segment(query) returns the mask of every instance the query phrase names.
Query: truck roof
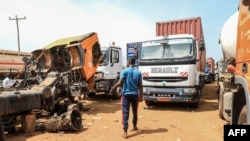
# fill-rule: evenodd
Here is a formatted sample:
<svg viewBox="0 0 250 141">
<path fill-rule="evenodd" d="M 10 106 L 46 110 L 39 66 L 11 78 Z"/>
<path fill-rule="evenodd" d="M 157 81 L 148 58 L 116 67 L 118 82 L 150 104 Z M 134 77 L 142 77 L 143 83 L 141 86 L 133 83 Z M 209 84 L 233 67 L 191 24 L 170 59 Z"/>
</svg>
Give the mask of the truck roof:
<svg viewBox="0 0 250 141">
<path fill-rule="evenodd" d="M 94 32 L 89 32 L 91 33 L 87 33 L 82 35 L 73 36 L 60 39 L 53 42 L 44 47 L 44 49 L 49 49 L 56 46 L 63 45 L 68 45 L 74 43 L 80 42 L 84 40 L 94 34 L 96 33 Z"/>
<path fill-rule="evenodd" d="M 141 43 L 146 43 L 154 41 L 159 41 L 167 39 L 171 39 L 186 38 L 190 38 L 195 39 L 193 35 L 189 34 L 178 34 L 174 35 L 169 35 L 165 37 L 166 36 L 158 36 L 151 40 L 146 40 Z"/>
</svg>

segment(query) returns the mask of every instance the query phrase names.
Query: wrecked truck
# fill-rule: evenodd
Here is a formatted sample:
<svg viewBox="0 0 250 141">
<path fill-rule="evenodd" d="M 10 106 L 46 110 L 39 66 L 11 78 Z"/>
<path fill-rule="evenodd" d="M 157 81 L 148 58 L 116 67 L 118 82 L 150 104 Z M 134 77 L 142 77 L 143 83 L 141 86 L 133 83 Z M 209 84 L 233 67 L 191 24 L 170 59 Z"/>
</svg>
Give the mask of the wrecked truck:
<svg viewBox="0 0 250 141">
<path fill-rule="evenodd" d="M 32 53 L 32 60 L 36 60 L 36 62 L 33 73 L 43 80 L 38 84 L 26 89 L 18 89 L 6 91 L 1 91 L 0 96 L 0 115 L 3 120 L 6 119 L 21 115 L 24 118 L 22 126 L 28 131 L 34 129 L 34 122 L 32 123 L 30 119 L 36 119 L 33 117 L 39 117 L 42 115 L 49 117 L 45 124 L 47 131 L 55 131 L 71 129 L 76 131 L 81 129 L 82 125 L 82 121 L 80 112 L 82 106 L 79 100 L 94 87 L 94 75 L 97 68 L 102 59 L 101 51 L 97 33 L 93 32 L 82 35 L 64 38 L 55 41 L 41 49 L 35 50 Z M 27 115 L 33 115 L 32 118 L 27 118 Z"/>
</svg>

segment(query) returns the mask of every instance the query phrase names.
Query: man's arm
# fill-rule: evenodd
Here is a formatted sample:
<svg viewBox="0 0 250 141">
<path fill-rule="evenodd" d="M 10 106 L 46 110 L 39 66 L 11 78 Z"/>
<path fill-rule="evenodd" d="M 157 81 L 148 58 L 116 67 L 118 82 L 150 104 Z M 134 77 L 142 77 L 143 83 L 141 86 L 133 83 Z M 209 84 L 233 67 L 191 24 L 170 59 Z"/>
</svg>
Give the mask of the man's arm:
<svg viewBox="0 0 250 141">
<path fill-rule="evenodd" d="M 114 91 L 115 91 L 117 87 L 122 86 L 123 82 L 123 79 L 120 78 L 116 84 L 112 87 L 111 86 L 110 93 L 114 93 Z"/>
</svg>

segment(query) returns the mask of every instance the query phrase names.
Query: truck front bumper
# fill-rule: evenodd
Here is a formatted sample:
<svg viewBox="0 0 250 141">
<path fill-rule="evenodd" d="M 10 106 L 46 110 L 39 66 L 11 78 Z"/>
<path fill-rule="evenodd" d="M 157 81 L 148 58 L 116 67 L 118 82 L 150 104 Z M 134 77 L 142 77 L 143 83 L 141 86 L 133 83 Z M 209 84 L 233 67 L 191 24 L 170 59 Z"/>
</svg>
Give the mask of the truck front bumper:
<svg viewBox="0 0 250 141">
<path fill-rule="evenodd" d="M 143 96 L 144 100 L 158 102 L 198 102 L 200 98 L 200 95 L 196 88 L 159 88 L 147 87 L 142 88 L 144 89 Z"/>
</svg>

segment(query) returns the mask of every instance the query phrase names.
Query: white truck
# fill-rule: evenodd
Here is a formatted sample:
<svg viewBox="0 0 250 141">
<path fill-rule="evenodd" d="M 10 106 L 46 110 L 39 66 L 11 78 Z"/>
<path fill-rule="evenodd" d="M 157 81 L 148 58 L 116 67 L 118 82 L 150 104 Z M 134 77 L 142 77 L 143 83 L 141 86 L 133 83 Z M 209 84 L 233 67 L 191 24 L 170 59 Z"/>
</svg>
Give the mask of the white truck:
<svg viewBox="0 0 250 141">
<path fill-rule="evenodd" d="M 100 63 L 95 74 L 94 83 L 94 91 L 90 93 L 89 92 L 89 96 L 92 96 L 96 94 L 103 94 L 110 95 L 109 90 L 110 92 L 111 87 L 119 80 L 119 75 L 122 69 L 122 51 L 121 47 L 113 45 L 109 45 L 111 46 L 103 47 L 101 48 L 102 54 L 103 54 L 105 59 L 104 60 L 102 63 Z M 116 99 L 119 99 L 121 96 L 121 89 L 122 88 L 118 87 L 115 93 L 112 94 L 112 97 Z"/>
<path fill-rule="evenodd" d="M 143 97 L 146 105 L 151 106 L 158 102 L 177 102 L 188 103 L 196 108 L 197 108 L 199 101 L 200 101 L 201 91 L 204 84 L 204 80 L 206 57 L 206 53 L 204 40 L 201 23 L 201 19 L 199 17 L 197 18 L 183 19 L 175 21 L 169 21 L 161 23 L 157 23 L 157 28 L 158 36 L 162 35 L 163 37 L 159 37 L 153 40 L 143 41 L 141 49 L 139 50 L 138 63 L 139 69 L 142 73 L 143 79 Z M 178 27 L 179 27 L 180 34 L 176 29 Z M 161 31 L 167 29 L 170 31 Z"/>
</svg>

